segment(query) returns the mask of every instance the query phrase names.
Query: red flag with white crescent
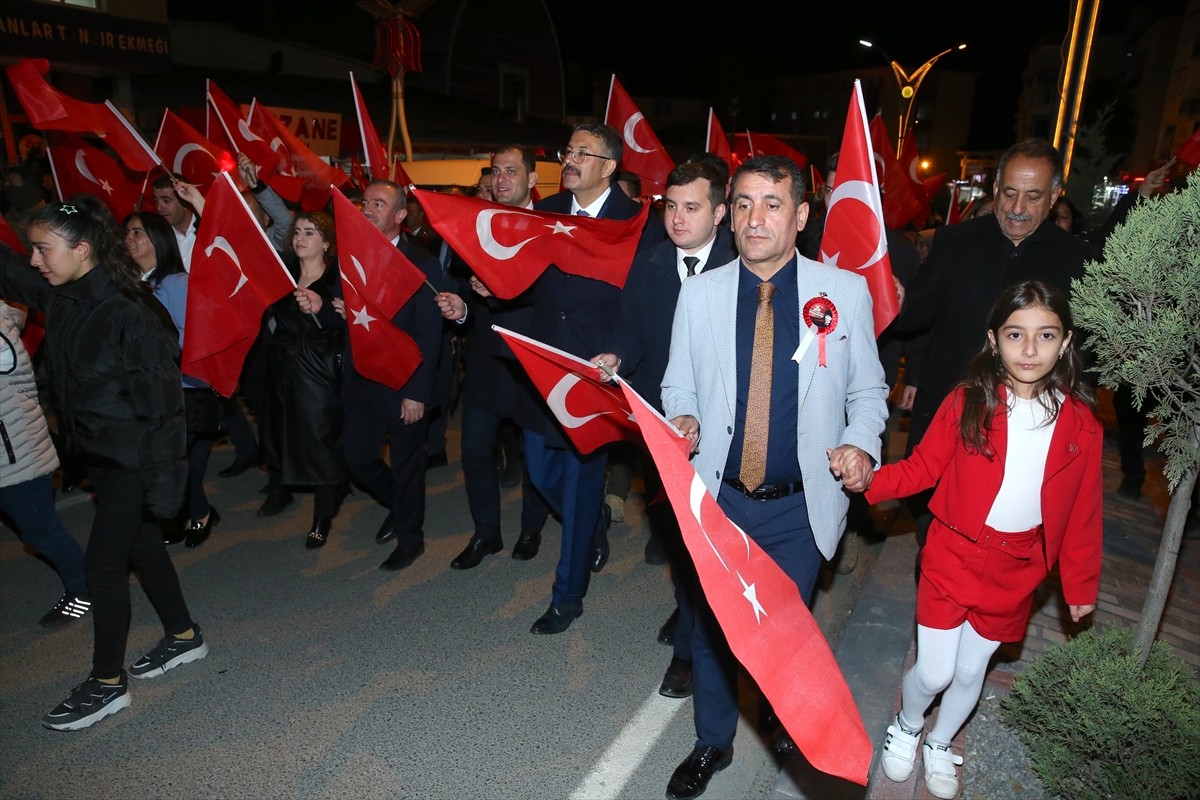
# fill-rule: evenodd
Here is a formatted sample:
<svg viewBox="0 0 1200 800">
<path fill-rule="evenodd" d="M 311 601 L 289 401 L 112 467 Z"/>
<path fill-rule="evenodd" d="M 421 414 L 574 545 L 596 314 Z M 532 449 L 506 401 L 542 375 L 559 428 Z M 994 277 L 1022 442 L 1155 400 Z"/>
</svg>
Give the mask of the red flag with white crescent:
<svg viewBox="0 0 1200 800">
<path fill-rule="evenodd" d="M 334 191 L 333 199 L 340 271 L 349 340 L 355 368 L 362 376 L 399 391 L 421 364 L 422 354 L 411 336 L 394 325 L 391 320 L 424 284 L 426 276 L 414 265 L 339 191 Z"/>
<path fill-rule="evenodd" d="M 833 652 L 794 583 L 757 543 L 727 518 L 688 460 L 686 439 L 623 381 L 617 380 L 657 468 L 706 597 L 735 656 L 760 687 L 778 717 L 808 762 L 823 772 L 866 786 L 874 748 Z"/>
<path fill-rule="evenodd" d="M 735 168 L 732 148 L 713 110 L 710 106 L 708 118 L 706 141 L 706 151 L 722 158 L 728 164 L 731 174 Z"/>
<path fill-rule="evenodd" d="M 492 326 L 511 348 L 568 437 L 581 453 L 586 454 L 614 441 L 638 439 L 638 429 L 631 417 L 628 401 L 617 387 L 599 379 L 595 365 L 564 351 L 499 326 Z"/>
<path fill-rule="evenodd" d="M 898 157 L 899 165 L 909 181 L 914 195 L 920 203 L 921 210 L 919 216 L 913 220 L 919 227 L 924 228 L 931 214 L 930 193 L 930 185 L 920 177 L 920 157 L 913 132 L 910 128 L 906 133 L 902 151 Z M 943 176 L 936 176 L 932 181 L 939 182 Z"/>
<path fill-rule="evenodd" d="M 102 200 L 119 223 L 138 208 L 144 176 L 127 168 L 77 134 L 60 131 L 47 131 L 47 154 L 59 197 L 65 198 L 77 193 L 91 194 Z"/>
<path fill-rule="evenodd" d="M 153 149 L 163 161 L 163 165 L 171 174 L 181 174 L 186 182 L 197 185 L 205 195 L 221 172 L 230 173 L 240 191 L 244 188 L 233 155 L 206 138 L 179 116 L 166 108 Z"/>
<path fill-rule="evenodd" d="M 866 279 L 873 302 L 875 334 L 880 335 L 900 311 L 888 253 L 880 193 L 860 82 L 856 78 L 852 93 L 820 247 L 820 261 L 861 275 Z"/>
<path fill-rule="evenodd" d="M 354 97 L 356 114 L 362 143 L 365 162 L 370 174 L 373 179 L 390 179 L 389 164 L 387 153 L 370 118 L 369 113 L 364 99 L 352 72 L 349 73 Z"/>
<path fill-rule="evenodd" d="M 922 225 L 929 209 L 922 206 L 922 198 L 917 195 L 916 188 L 909 178 L 907 170 L 901 167 L 888 138 L 885 124 L 881 115 L 876 114 L 870 122 L 869 131 L 882 193 L 883 216 L 886 227 L 898 230 L 915 221 Z"/>
<path fill-rule="evenodd" d="M 247 117 L 241 110 L 210 78 L 207 82 L 208 117 L 208 136 L 209 140 L 226 142 L 234 153 L 243 153 L 259 168 L 259 177 L 283 198 L 292 202 L 299 202 L 304 186 L 303 180 L 291 175 L 289 163 L 281 159 L 268 142 L 250 128 Z"/>
<path fill-rule="evenodd" d="M 321 210 L 327 205 L 334 187 L 342 187 L 350 182 L 350 177 L 344 171 L 325 162 L 295 134 L 290 131 L 268 108 L 256 102 L 252 108 L 249 120 L 250 129 L 270 143 L 270 147 L 288 168 L 279 170 L 304 180 L 299 203 L 304 210 Z"/>
<path fill-rule="evenodd" d="M 245 358 L 259 331 L 263 313 L 273 303 L 293 291 L 296 285 L 227 173 L 220 173 L 207 197 L 193 252 L 189 276 L 181 372 L 207 381 L 224 397 L 231 397 L 237 385 Z"/>
<path fill-rule="evenodd" d="M 493 294 L 503 299 L 511 299 L 527 289 L 551 263 L 566 273 L 595 279 L 623 288 L 651 204 L 644 204 L 637 215 L 627 220 L 602 219 L 503 206 L 477 198 L 414 189 L 431 225 L 468 264 Z"/>
<path fill-rule="evenodd" d="M 659 195 L 664 193 L 668 176 L 675 166 L 673 161 L 634 102 L 613 74 L 611 80 L 604 122 L 620 133 L 625 143 L 621 166 L 640 177 L 644 194 Z"/>
</svg>

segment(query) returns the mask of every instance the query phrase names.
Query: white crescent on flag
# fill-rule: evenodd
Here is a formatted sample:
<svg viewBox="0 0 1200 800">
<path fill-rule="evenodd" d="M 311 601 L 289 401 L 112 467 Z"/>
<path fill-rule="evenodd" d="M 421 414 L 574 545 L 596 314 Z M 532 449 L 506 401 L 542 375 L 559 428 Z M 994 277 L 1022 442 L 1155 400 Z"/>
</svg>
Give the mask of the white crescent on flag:
<svg viewBox="0 0 1200 800">
<path fill-rule="evenodd" d="M 874 188 L 868 181 L 846 181 L 838 183 L 833 192 L 827 212 L 829 214 L 837 203 L 845 199 L 857 200 L 872 210 L 872 215 L 879 216 L 875 213 L 874 198 L 876 194 Z M 851 267 L 857 270 L 864 270 L 878 262 L 886 254 L 886 236 L 882 220 L 878 219 L 878 236 L 874 252 L 861 264 Z M 841 252 L 830 254 L 827 262 L 842 268 L 848 268 L 838 262 Z"/>
<path fill-rule="evenodd" d="M 248 280 L 241 266 L 237 253 L 226 239 L 221 236 L 216 236 L 210 244 L 204 250 L 206 256 L 211 257 L 213 250 L 218 249 L 225 252 L 239 272 L 239 279 L 233 291 L 229 296 L 231 298 L 238 293 Z"/>
<path fill-rule="evenodd" d="M 505 246 L 496 241 L 492 232 L 492 218 L 501 214 L 515 214 L 525 216 L 532 216 L 536 219 L 536 215 L 526 215 L 519 211 L 500 209 L 485 209 L 478 214 L 476 220 L 476 233 L 481 247 L 488 255 L 497 260 L 509 260 L 518 254 L 520 250 L 538 236 L 533 236 L 515 245 Z"/>
<path fill-rule="evenodd" d="M 582 379 L 575 374 L 566 374 L 558 382 L 547 396 L 546 400 L 558 421 L 566 428 L 578 428 L 609 412 L 601 412 L 582 417 L 575 416 L 566 409 L 566 399 L 571 389 Z"/>
<path fill-rule="evenodd" d="M 237 125 L 239 133 L 245 141 L 265 141 L 252 131 L 245 119 L 239 119 Z"/>
<path fill-rule="evenodd" d="M 634 135 L 635 129 L 637 125 L 644 117 L 642 113 L 638 111 L 627 120 L 624 126 L 623 134 L 625 143 L 634 151 L 644 154 L 654 152 L 654 149 L 647 149 L 640 146 L 637 142 Z"/>
<path fill-rule="evenodd" d="M 182 173 L 182 165 L 186 156 L 193 152 L 198 151 L 205 153 L 210 159 L 214 165 L 218 165 L 217 158 L 212 155 L 206 148 L 194 142 L 189 142 L 180 147 L 176 154 L 173 165 L 173 173 Z"/>
<path fill-rule="evenodd" d="M 366 287 L 368 283 L 366 272 L 358 258 L 352 254 L 350 259 L 360 279 L 362 287 Z"/>
<path fill-rule="evenodd" d="M 97 185 L 109 195 L 112 195 L 113 189 L 111 185 L 107 180 L 103 181 L 98 180 L 93 174 L 87 164 L 85 153 L 82 149 L 77 149 L 75 157 L 75 165 L 78 172 L 87 180 Z"/>
</svg>

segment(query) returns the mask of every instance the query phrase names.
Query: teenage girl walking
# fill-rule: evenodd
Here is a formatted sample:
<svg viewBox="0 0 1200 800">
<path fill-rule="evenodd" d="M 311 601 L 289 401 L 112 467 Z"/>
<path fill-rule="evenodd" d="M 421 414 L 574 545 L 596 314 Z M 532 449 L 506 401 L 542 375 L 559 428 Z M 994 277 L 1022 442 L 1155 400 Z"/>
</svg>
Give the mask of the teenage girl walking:
<svg viewBox="0 0 1200 800">
<path fill-rule="evenodd" d="M 934 517 L 922 555 L 917 597 L 917 660 L 903 678 L 901 711 L 888 729 L 881 760 L 884 772 L 892 781 L 903 782 L 912 774 L 925 725 L 924 716 L 936 696 L 944 690 L 938 714 L 921 747 L 926 786 L 936 798 L 957 798 L 962 757 L 950 751 L 950 743 L 978 703 L 990 658 L 1000 644 L 1024 639 L 1034 592 L 1057 562 L 1071 618 L 1076 623 L 1095 609 L 1102 552 L 1102 427 L 1096 416 L 1092 389 L 1082 380 L 1068 300 L 1063 291 L 1038 281 L 1025 281 L 1004 289 L 990 313 L 986 344 L 972 361 L 965 381 L 942 403 L 925 437 L 909 458 L 878 469 L 865 496 L 871 504 L 936 487 L 929 507 Z"/>
</svg>

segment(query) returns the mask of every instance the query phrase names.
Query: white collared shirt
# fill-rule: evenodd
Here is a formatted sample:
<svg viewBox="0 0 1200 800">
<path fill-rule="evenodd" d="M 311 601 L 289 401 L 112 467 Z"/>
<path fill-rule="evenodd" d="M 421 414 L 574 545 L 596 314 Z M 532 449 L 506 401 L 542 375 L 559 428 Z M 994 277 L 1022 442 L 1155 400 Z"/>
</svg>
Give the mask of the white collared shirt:
<svg viewBox="0 0 1200 800">
<path fill-rule="evenodd" d="M 700 274 L 700 271 L 706 268 L 710 254 L 716 239 L 715 235 L 709 242 L 694 253 L 686 253 L 682 249 L 676 248 L 677 260 L 677 269 L 681 282 L 687 277 L 687 267 L 683 260 L 685 255 L 695 256 L 699 258 L 696 274 Z"/>
<path fill-rule="evenodd" d="M 581 210 L 586 211 L 588 216 L 595 218 L 599 218 L 602 209 L 612 190 L 611 186 L 598 198 L 586 207 L 581 207 L 573 195 L 570 214 L 574 215 Z"/>
<path fill-rule="evenodd" d="M 190 272 L 192 253 L 197 237 L 197 230 L 196 217 L 193 215 L 192 219 L 187 226 L 185 233 L 181 233 L 173 227 L 172 229 L 175 235 L 185 270 Z"/>
</svg>

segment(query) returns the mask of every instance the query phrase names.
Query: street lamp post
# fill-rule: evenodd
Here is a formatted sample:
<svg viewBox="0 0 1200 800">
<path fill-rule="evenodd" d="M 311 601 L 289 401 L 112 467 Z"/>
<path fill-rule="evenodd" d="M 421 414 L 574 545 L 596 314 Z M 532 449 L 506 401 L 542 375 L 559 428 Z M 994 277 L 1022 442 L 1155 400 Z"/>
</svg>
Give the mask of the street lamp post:
<svg viewBox="0 0 1200 800">
<path fill-rule="evenodd" d="M 865 47 L 878 49 L 892 69 L 898 85 L 901 102 L 901 112 L 899 116 L 896 151 L 898 158 L 903 150 L 904 138 L 908 129 L 918 90 L 924 78 L 940 58 L 956 50 L 963 50 L 968 46 L 964 43 L 947 49 L 930 58 L 910 74 L 881 47 L 865 40 L 858 40 Z"/>
</svg>

